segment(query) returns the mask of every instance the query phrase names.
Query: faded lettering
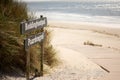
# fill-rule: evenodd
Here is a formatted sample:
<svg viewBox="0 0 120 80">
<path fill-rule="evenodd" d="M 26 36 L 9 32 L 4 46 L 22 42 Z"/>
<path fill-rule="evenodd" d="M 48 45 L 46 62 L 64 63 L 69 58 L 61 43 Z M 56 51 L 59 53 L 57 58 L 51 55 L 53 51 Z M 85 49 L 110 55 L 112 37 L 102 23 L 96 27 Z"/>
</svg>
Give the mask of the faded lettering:
<svg viewBox="0 0 120 80">
<path fill-rule="evenodd" d="M 32 29 L 36 29 L 40 26 L 42 26 L 46 23 L 45 19 L 43 20 L 34 22 L 28 23 L 30 24 L 26 23 L 25 24 L 25 31 L 28 30 Z"/>
<path fill-rule="evenodd" d="M 36 36 L 33 38 L 29 38 L 28 41 L 28 46 L 30 46 L 38 42 L 41 42 L 44 38 L 44 34 L 40 34 L 42 35 Z"/>
</svg>

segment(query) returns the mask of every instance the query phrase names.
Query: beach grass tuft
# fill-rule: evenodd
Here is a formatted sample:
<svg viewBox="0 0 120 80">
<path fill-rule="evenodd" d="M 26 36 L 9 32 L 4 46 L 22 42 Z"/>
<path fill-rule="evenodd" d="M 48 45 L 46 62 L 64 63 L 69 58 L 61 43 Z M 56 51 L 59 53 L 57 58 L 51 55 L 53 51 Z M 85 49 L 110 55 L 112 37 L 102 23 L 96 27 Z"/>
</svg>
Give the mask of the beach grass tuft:
<svg viewBox="0 0 120 80">
<path fill-rule="evenodd" d="M 31 17 L 32 16 L 28 16 L 27 10 L 27 6 L 26 3 L 15 0 L 0 0 L 0 73 L 13 73 L 17 72 L 18 73 L 22 72 L 24 75 L 24 73 L 26 70 L 26 54 L 25 54 L 23 41 L 25 37 L 23 34 L 21 37 L 20 32 L 20 22 L 24 21 L 22 20 L 30 19 Z M 48 66 L 53 67 L 57 60 L 55 56 L 56 55 L 56 51 L 55 50 L 50 43 L 50 37 L 51 39 L 50 32 L 47 30 L 45 31 L 47 35 L 46 34 L 45 47 L 44 64 L 46 64 Z M 31 58 L 30 56 L 31 64 L 31 73 L 33 73 L 35 69 L 40 69 L 40 64 L 40 49 L 39 45 L 34 45 L 36 46 L 31 47 L 29 51 L 30 51 Z"/>
<path fill-rule="evenodd" d="M 102 47 L 102 45 L 98 44 L 96 44 L 90 41 L 86 41 L 85 43 L 84 41 L 84 45 L 96 46 Z"/>
</svg>

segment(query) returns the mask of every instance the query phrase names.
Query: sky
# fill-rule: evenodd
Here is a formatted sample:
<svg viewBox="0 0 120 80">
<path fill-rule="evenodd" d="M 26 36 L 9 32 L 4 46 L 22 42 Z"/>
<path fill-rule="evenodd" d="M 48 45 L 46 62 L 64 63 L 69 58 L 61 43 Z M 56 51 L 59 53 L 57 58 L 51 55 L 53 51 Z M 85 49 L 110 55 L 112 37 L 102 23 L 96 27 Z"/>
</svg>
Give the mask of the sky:
<svg viewBox="0 0 120 80">
<path fill-rule="evenodd" d="M 115 2 L 120 1 L 120 0 L 20 0 L 23 1 L 27 2 L 31 2 L 35 1 L 33 2 L 38 1 L 104 1 L 105 2 L 110 1 L 114 1 Z"/>
</svg>

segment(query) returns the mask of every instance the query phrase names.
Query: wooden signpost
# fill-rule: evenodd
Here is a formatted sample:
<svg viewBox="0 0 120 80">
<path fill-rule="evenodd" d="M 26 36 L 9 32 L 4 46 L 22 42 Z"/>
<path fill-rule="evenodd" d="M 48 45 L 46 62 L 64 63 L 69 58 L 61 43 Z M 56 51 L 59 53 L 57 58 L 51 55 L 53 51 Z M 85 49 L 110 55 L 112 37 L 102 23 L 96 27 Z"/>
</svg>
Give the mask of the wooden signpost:
<svg viewBox="0 0 120 80">
<path fill-rule="evenodd" d="M 43 64 L 44 50 L 44 40 L 45 36 L 44 27 L 47 26 L 47 18 L 42 16 L 38 19 L 37 19 L 26 21 L 20 23 L 20 33 L 22 34 L 26 34 L 26 39 L 24 41 L 24 47 L 26 55 L 26 80 L 29 80 L 30 74 L 29 75 L 30 71 L 30 56 L 29 47 L 30 47 L 38 43 L 40 43 L 41 49 L 40 64 L 40 71 L 41 69 L 40 75 L 43 76 Z M 42 32 L 37 34 L 31 35 L 33 36 L 28 36 L 29 33 L 36 30 L 40 29 L 41 29 Z"/>
</svg>

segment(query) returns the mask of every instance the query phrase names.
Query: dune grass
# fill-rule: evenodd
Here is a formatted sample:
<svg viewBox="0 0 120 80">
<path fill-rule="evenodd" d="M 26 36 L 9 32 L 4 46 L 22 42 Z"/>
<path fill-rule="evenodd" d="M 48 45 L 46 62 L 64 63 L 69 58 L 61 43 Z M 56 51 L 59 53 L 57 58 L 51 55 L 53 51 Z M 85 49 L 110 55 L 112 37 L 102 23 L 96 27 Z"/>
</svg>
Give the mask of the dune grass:
<svg viewBox="0 0 120 80">
<path fill-rule="evenodd" d="M 21 21 L 31 18 L 31 16 L 28 16 L 27 11 L 27 5 L 25 3 L 16 1 L 17 0 L 0 0 L 0 72 L 4 72 L 8 73 L 9 72 L 14 72 L 18 70 L 22 71 L 24 73 L 26 69 L 25 64 L 26 66 L 26 55 L 24 51 L 23 45 L 23 41 L 25 37 L 25 36 L 22 35 L 21 37 L 19 27 L 21 26 L 19 25 Z M 45 46 L 44 63 L 48 66 L 52 67 L 56 64 L 57 60 L 55 56 L 56 55 L 56 51 L 55 51 L 50 43 L 50 31 L 46 30 L 45 33 L 46 33 Z M 38 69 L 39 71 L 40 65 L 39 67 L 40 55 L 40 49 L 39 45 L 36 45 L 30 48 L 30 52 L 31 58 L 30 56 L 31 64 L 31 72 L 34 72 L 35 69 Z"/>
<path fill-rule="evenodd" d="M 84 41 L 84 45 L 95 46 L 102 47 L 102 45 L 94 43 L 90 41 L 86 41 L 85 43 Z"/>
</svg>

